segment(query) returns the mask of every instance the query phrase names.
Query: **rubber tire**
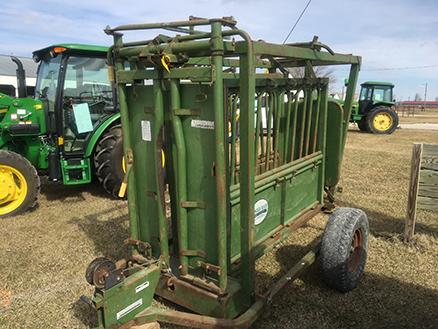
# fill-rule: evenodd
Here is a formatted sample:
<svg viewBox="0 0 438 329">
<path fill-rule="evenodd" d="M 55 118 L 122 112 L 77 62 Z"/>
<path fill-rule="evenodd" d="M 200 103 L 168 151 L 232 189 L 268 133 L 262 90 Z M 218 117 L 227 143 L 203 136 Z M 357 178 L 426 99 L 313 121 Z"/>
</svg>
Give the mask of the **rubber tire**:
<svg viewBox="0 0 438 329">
<path fill-rule="evenodd" d="M 374 134 L 392 134 L 397 128 L 399 123 L 399 119 L 397 114 L 393 109 L 386 106 L 377 106 L 368 113 L 366 119 L 369 131 L 370 132 Z M 381 131 L 374 128 L 373 120 L 376 115 L 382 112 L 384 112 L 389 114 L 392 118 L 392 125 L 389 129 L 385 131 Z"/>
<path fill-rule="evenodd" d="M 365 132 L 369 132 L 369 128 L 366 118 L 363 118 L 359 121 L 357 121 L 357 125 L 360 131 Z"/>
<path fill-rule="evenodd" d="M 338 208 L 331 214 L 323 235 L 319 257 L 319 261 L 323 278 L 327 285 L 341 292 L 347 292 L 356 288 L 363 273 L 367 258 L 369 225 L 366 214 L 362 210 L 353 208 Z M 354 233 L 359 228 L 362 233 L 362 242 L 357 267 L 352 271 L 348 271 L 348 260 L 350 256 L 351 246 Z"/>
<path fill-rule="evenodd" d="M 0 218 L 3 218 L 20 214 L 25 212 L 35 207 L 37 203 L 40 191 L 40 178 L 34 166 L 25 158 L 19 154 L 11 151 L 0 150 L 0 163 L 17 169 L 24 177 L 26 181 L 27 185 L 27 194 L 24 200 L 20 206 L 8 214 L 0 215 Z"/>
<path fill-rule="evenodd" d="M 95 149 L 94 158 L 95 171 L 96 175 L 106 192 L 117 198 L 118 194 L 124 175 L 122 164 L 123 154 L 123 142 L 121 125 L 115 125 L 106 132 L 99 141 Z"/>
</svg>

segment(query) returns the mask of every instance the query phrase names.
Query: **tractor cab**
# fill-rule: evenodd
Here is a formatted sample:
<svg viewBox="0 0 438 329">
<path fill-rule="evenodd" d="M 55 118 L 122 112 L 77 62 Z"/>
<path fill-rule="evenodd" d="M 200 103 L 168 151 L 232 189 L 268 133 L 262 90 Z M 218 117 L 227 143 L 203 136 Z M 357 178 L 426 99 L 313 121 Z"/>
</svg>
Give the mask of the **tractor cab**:
<svg viewBox="0 0 438 329">
<path fill-rule="evenodd" d="M 382 82 L 377 82 L 369 81 L 361 84 L 361 88 L 359 100 L 359 113 L 364 114 L 368 112 L 378 103 L 385 105 L 390 106 L 394 104 L 393 97 L 393 90 L 394 86 L 392 83 Z"/>
<path fill-rule="evenodd" d="M 58 44 L 38 50 L 33 53 L 34 60 L 39 63 L 34 97 L 27 97 L 25 86 L 25 75 L 20 62 L 17 58 L 11 58 L 18 64 L 17 77 L 20 97 L 16 98 L 0 93 L 0 173 L 5 172 L 9 180 L 0 178 L 0 191 L 7 191 L 0 195 L 0 217 L 13 215 L 25 211 L 33 206 L 39 192 L 39 175 L 47 175 L 50 181 L 60 181 L 67 185 L 91 183 L 93 171 L 107 192 L 116 196 L 124 175 L 122 162 L 123 152 L 123 145 L 119 113 L 113 104 L 113 89 L 108 76 L 107 53 L 108 48 L 103 46 L 76 44 Z"/>
<path fill-rule="evenodd" d="M 52 169 L 50 177 L 54 180 L 62 178 L 65 184 L 78 184 L 91 182 L 91 161 L 85 155 L 89 143 L 94 135 L 94 131 L 108 118 L 114 115 L 116 111 L 113 105 L 112 89 L 108 76 L 108 68 L 106 56 L 107 47 L 100 46 L 69 44 L 60 44 L 33 52 L 34 59 L 40 63 L 38 70 L 37 81 L 35 91 L 35 98 L 41 99 L 45 104 L 46 117 L 48 134 L 55 137 L 57 146 L 56 152 L 60 154 L 53 157 L 54 161 L 53 168 L 60 168 L 61 172 Z M 55 159 L 59 159 L 61 165 L 55 164 Z"/>
<path fill-rule="evenodd" d="M 42 99 L 46 101 L 49 122 L 48 127 L 52 132 L 58 135 L 58 143 L 62 148 L 63 153 L 68 156 L 73 153 L 79 154 L 84 152 L 87 139 L 96 125 L 106 117 L 115 112 L 112 100 L 112 90 L 108 77 L 108 69 L 106 59 L 106 47 L 97 46 L 61 45 L 47 48 L 34 52 L 34 59 L 40 62 L 35 92 L 35 98 Z"/>
</svg>

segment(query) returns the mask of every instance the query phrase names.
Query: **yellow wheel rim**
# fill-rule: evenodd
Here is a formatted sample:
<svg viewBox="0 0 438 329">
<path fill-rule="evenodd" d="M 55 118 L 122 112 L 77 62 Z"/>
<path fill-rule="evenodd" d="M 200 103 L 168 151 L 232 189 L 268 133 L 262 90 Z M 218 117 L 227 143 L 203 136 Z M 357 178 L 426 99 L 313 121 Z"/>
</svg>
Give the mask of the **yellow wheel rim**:
<svg viewBox="0 0 438 329">
<path fill-rule="evenodd" d="M 393 124 L 393 120 L 390 114 L 383 112 L 379 113 L 377 113 L 374 117 L 373 122 L 374 128 L 379 131 L 385 131 L 391 128 L 392 124 Z"/>
<path fill-rule="evenodd" d="M 4 165 L 0 165 L 0 215 L 5 215 L 12 212 L 18 208 L 24 201 L 26 197 L 28 188 L 26 180 L 23 174 L 15 168 L 8 166 Z"/>
</svg>

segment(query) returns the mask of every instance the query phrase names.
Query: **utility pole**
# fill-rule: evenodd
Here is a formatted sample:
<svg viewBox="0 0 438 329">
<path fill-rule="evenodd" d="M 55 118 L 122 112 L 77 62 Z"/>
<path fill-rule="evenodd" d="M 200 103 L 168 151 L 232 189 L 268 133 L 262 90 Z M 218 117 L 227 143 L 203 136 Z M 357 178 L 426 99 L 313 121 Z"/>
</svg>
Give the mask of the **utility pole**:
<svg viewBox="0 0 438 329">
<path fill-rule="evenodd" d="M 427 93 L 427 89 L 428 85 L 426 81 L 425 86 L 424 96 L 423 111 L 424 111 L 426 107 Z"/>
<path fill-rule="evenodd" d="M 426 81 L 425 86 L 424 99 L 425 103 L 427 99 L 426 96 L 427 98 L 427 89 L 428 85 Z"/>
</svg>

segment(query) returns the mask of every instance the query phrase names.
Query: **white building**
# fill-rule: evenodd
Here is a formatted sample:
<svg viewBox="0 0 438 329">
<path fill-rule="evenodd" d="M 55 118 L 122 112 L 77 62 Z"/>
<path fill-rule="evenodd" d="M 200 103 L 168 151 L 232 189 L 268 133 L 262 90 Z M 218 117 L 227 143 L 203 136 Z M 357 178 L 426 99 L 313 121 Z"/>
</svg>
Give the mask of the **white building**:
<svg viewBox="0 0 438 329">
<path fill-rule="evenodd" d="M 13 96 L 17 96 L 17 80 L 16 75 L 17 65 L 11 60 L 11 56 L 7 55 L 0 55 L 0 92 Z M 23 64 L 26 76 L 26 83 L 29 96 L 33 96 L 34 87 L 36 83 L 37 69 L 38 64 L 34 62 L 32 58 L 22 57 L 16 56 Z"/>
</svg>

